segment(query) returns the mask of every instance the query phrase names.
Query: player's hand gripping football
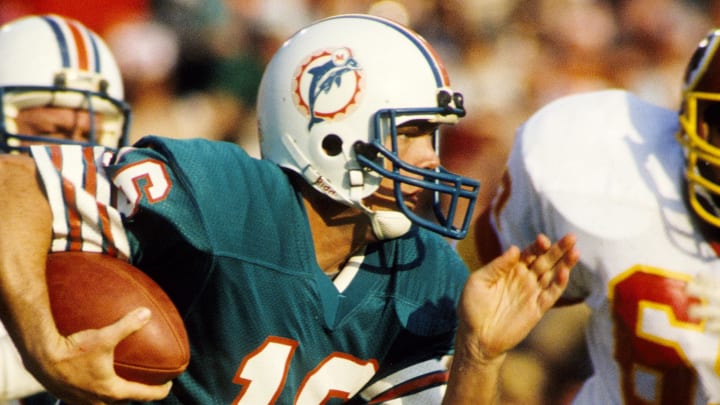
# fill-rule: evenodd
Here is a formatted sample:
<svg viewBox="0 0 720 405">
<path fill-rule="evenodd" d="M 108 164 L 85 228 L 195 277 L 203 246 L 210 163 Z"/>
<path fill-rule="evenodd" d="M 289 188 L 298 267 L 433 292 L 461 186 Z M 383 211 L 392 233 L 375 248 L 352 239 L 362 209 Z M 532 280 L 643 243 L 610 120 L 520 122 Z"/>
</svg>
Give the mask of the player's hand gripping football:
<svg viewBox="0 0 720 405">
<path fill-rule="evenodd" d="M 113 364 L 113 355 L 115 347 L 120 341 L 146 324 L 152 315 L 146 310 L 139 309 L 131 312 L 116 323 L 100 329 L 80 331 L 65 338 L 58 334 L 56 339 L 45 340 L 45 347 L 29 356 L 30 361 L 26 361 L 26 366 L 45 387 L 48 391 L 67 404 L 108 404 L 131 400 L 146 401 L 161 399 L 167 396 L 171 387 L 171 382 L 156 386 L 146 385 L 125 380 L 116 375 Z"/>
<path fill-rule="evenodd" d="M 107 327 L 82 331 L 66 337 L 62 336 L 56 327 L 50 307 L 46 277 L 47 253 L 51 245 L 52 211 L 39 183 L 35 164 L 29 157 L 18 155 L 1 155 L 0 160 L 0 205 L 3 217 L 0 221 L 0 313 L 4 325 L 21 353 L 25 366 L 51 393 L 69 404 L 100 404 L 131 400 L 146 401 L 164 398 L 169 393 L 170 383 L 156 386 L 146 385 L 122 379 L 115 372 L 113 359 L 115 346 L 122 340 L 148 323 L 152 314 L 133 311 Z"/>
</svg>

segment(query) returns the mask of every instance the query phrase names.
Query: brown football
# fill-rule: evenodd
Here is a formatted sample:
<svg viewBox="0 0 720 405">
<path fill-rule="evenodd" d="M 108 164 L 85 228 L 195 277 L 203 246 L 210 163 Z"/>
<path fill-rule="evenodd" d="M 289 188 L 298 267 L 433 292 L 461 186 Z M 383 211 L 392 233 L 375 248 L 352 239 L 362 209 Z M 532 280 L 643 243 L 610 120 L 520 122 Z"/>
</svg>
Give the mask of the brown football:
<svg viewBox="0 0 720 405">
<path fill-rule="evenodd" d="M 126 379 L 153 385 L 163 384 L 181 374 L 187 367 L 190 357 L 188 338 L 183 322 L 175 306 L 163 290 L 147 275 L 126 261 L 99 253 L 63 252 L 48 255 L 46 272 L 52 313 L 60 333 L 66 336 L 81 330 L 101 328 L 115 322 L 132 310 L 142 306 L 152 310 L 152 317 L 146 325 L 120 342 L 116 347 L 114 355 L 114 365 L 117 374 Z"/>
</svg>

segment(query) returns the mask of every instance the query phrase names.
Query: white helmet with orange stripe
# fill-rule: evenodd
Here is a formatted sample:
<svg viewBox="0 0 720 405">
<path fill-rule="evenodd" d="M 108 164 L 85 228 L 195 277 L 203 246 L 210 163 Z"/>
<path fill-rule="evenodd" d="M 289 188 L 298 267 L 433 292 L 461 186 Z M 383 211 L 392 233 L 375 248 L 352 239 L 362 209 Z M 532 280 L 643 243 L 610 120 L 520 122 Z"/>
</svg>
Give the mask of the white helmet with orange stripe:
<svg viewBox="0 0 720 405">
<path fill-rule="evenodd" d="M 428 169 L 414 166 L 400 159 L 397 150 L 397 126 L 413 121 L 453 124 L 465 114 L 462 95 L 451 90 L 446 70 L 429 44 L 413 31 L 392 21 L 369 15 L 339 15 L 322 20 L 302 29 L 284 44 L 269 63 L 260 85 L 257 109 L 263 157 L 299 174 L 318 191 L 344 204 L 359 208 L 367 213 L 377 236 L 382 239 L 397 237 L 408 231 L 412 222 L 452 238 L 464 238 L 479 187 L 478 182 L 446 171 L 442 168 Z M 431 221 L 414 213 L 405 205 L 401 189 L 403 183 L 433 191 L 437 221 Z M 393 180 L 397 211 L 371 211 L 362 201 L 378 189 L 383 178 Z M 441 199 L 449 200 L 448 204 L 440 204 Z"/>
<path fill-rule="evenodd" d="M 123 83 L 116 61 L 105 42 L 80 22 L 57 15 L 26 16 L 0 27 L 0 112 L 3 118 L 0 122 L 0 149 L 6 152 L 27 150 L 21 145 L 24 140 L 38 141 L 38 136 L 18 134 L 15 119 L 21 109 L 32 107 L 61 107 L 86 109 L 93 115 L 102 113 L 102 120 L 93 120 L 89 143 L 115 148 L 126 144 L 130 118 L 130 109 L 123 99 Z M 54 143 L 78 143 L 44 136 L 41 142 Z"/>
</svg>

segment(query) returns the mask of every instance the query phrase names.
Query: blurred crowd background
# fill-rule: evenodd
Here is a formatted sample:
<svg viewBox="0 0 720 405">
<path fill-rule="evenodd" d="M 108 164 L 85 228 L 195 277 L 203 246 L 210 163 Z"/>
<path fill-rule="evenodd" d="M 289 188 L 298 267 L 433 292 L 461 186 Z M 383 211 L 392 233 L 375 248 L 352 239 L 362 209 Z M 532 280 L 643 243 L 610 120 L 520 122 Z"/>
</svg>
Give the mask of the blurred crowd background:
<svg viewBox="0 0 720 405">
<path fill-rule="evenodd" d="M 259 155 L 254 108 L 257 88 L 265 64 L 284 40 L 307 22 L 333 14 L 361 12 L 385 16 L 408 25 L 427 38 L 445 62 L 454 88 L 465 95 L 469 115 L 445 135 L 441 158 L 449 169 L 482 180 L 480 211 L 485 208 L 499 180 L 516 128 L 536 109 L 558 97 L 577 92 L 614 87 L 627 88 L 647 100 L 672 109 L 678 108 L 683 71 L 698 42 L 714 25 L 720 25 L 720 2 L 712 0 L 241 0 L 0 0 L 0 24 L 27 14 L 54 12 L 78 19 L 104 37 L 117 57 L 125 80 L 126 97 L 133 109 L 132 140 L 148 134 L 180 138 L 199 137 L 237 142 L 254 155 Z M 582 305 L 551 311 L 526 341 L 511 354 L 505 369 L 503 399 L 506 404 L 567 404 L 580 383 L 592 373 L 584 347 L 582 329 L 589 310 Z M 478 265 L 471 253 L 465 256 L 471 266 Z"/>
</svg>

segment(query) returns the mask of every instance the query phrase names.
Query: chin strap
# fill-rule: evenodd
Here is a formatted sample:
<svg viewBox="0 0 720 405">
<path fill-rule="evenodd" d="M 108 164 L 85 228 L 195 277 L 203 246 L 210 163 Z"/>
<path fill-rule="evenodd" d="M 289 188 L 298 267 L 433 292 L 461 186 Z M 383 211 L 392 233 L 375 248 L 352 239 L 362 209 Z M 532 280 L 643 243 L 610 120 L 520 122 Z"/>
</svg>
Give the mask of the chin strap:
<svg viewBox="0 0 720 405">
<path fill-rule="evenodd" d="M 382 240 L 394 239 L 404 235 L 412 228 L 412 221 L 404 214 L 398 211 L 373 211 L 363 205 L 362 207 L 370 219 L 373 232 L 377 239 Z"/>
</svg>

